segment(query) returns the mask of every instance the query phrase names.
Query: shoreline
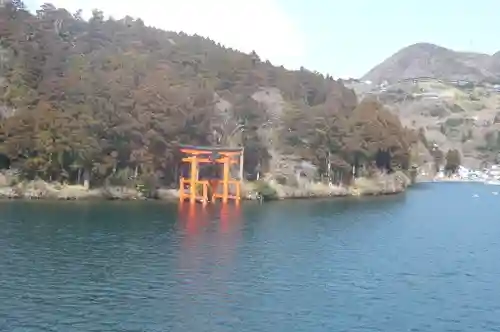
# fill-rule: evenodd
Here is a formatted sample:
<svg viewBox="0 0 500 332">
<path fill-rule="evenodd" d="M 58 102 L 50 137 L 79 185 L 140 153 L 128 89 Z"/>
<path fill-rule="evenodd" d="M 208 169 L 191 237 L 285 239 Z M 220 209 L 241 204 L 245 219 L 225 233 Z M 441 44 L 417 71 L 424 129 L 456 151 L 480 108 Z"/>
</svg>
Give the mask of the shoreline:
<svg viewBox="0 0 500 332">
<path fill-rule="evenodd" d="M 49 197 L 45 196 L 39 197 L 30 197 L 24 196 L 8 197 L 0 194 L 0 202 L 11 202 L 15 201 L 20 202 L 133 202 L 162 202 L 171 204 L 172 203 L 179 203 L 178 197 L 166 198 L 149 198 L 145 197 L 131 198 L 116 198 L 98 197 L 94 196 L 90 197 L 70 197 L 66 198 L 60 197 Z M 371 193 L 357 194 L 326 195 L 294 196 L 274 199 L 264 202 L 294 201 L 311 200 L 339 199 L 356 198 L 381 197 L 403 195 L 407 190 L 392 192 Z M 258 202 L 257 199 L 242 197 L 241 201 L 254 202 Z M 185 203 L 190 203 L 186 201 Z"/>
<path fill-rule="evenodd" d="M 179 202 L 178 189 L 166 188 L 155 189 L 152 197 L 134 188 L 115 186 L 86 189 L 80 185 L 71 185 L 56 183 L 49 183 L 39 180 L 21 182 L 14 185 L 6 185 L 0 186 L 0 201 L 100 201 L 153 201 L 174 203 Z M 359 178 L 350 186 L 337 186 L 320 183 L 307 183 L 294 187 L 282 185 L 271 179 L 264 181 L 265 185 L 273 191 L 273 197 L 264 201 L 324 199 L 358 197 L 367 197 L 397 195 L 405 192 L 412 183 L 408 178 L 400 175 L 381 175 L 370 178 Z M 260 190 L 257 182 L 244 182 L 242 201 L 257 201 Z"/>
<path fill-rule="evenodd" d="M 26 193 L 18 195 L 6 195 L 4 191 L 12 188 L 0 188 L 0 201 L 64 201 L 95 202 L 118 201 L 122 202 L 137 201 L 163 202 L 174 203 L 179 202 L 179 198 L 177 194 L 168 194 L 168 197 L 158 197 L 156 198 L 140 196 L 118 197 L 105 197 L 104 195 L 94 194 L 95 191 L 101 191 L 100 188 L 90 190 L 77 196 L 69 196 L 69 197 L 46 195 L 30 195 Z M 294 195 L 273 199 L 269 201 L 297 200 L 302 200 L 335 198 L 364 197 L 387 196 L 399 195 L 405 192 L 407 190 L 401 190 L 399 191 L 390 191 L 370 192 L 362 193 L 350 192 L 334 194 L 320 194 L 298 195 Z M 259 201 L 255 198 L 245 196 L 240 199 L 243 201 Z M 172 192 L 178 189 L 163 189 L 166 191 Z"/>
<path fill-rule="evenodd" d="M 420 181 L 417 182 L 420 183 L 478 183 L 487 184 L 487 181 L 478 179 L 478 180 L 467 179 L 453 178 L 437 178 L 433 179 L 429 179 Z"/>
</svg>

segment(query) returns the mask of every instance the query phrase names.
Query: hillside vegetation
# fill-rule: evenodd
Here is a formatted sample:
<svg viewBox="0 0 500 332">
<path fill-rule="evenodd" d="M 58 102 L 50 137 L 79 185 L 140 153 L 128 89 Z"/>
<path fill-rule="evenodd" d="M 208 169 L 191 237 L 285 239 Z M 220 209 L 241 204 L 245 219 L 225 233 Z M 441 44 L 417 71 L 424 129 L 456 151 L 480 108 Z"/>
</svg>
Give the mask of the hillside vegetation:
<svg viewBox="0 0 500 332">
<path fill-rule="evenodd" d="M 305 161 L 314 167 L 314 176 L 337 174 L 337 179 L 349 181 L 352 168 L 362 169 L 398 167 L 406 169 L 410 166 L 411 147 L 417 140 L 415 133 L 402 127 L 398 117 L 387 111 L 375 101 L 367 100 L 359 104 L 354 93 L 335 80 L 307 70 L 289 71 L 260 60 L 257 54 L 244 54 L 202 37 L 163 31 L 148 27 L 139 19 L 105 20 L 102 12 L 95 10 L 87 23 L 80 15 L 46 4 L 32 16 L 20 3 L 15 2 L 0 9 L 0 83 L 0 149 L 3 167 L 16 167 L 26 178 L 75 183 L 82 183 L 85 178 L 94 186 L 120 179 L 137 179 L 141 181 L 154 181 L 165 186 L 176 185 L 179 159 L 177 144 L 245 146 L 245 173 L 254 175 L 257 171 L 273 176 L 284 170 L 293 162 L 297 165 Z"/>
<path fill-rule="evenodd" d="M 463 166 L 478 168 L 488 164 L 500 162 L 500 111 L 500 92 L 497 87 L 486 83 L 468 83 L 467 85 L 455 84 L 441 80 L 426 80 L 419 82 L 402 82 L 370 91 L 389 109 L 399 116 L 403 125 L 419 130 L 425 138 L 431 145 L 435 144 L 444 153 L 450 150 L 458 150 L 462 157 Z"/>
<path fill-rule="evenodd" d="M 450 150 L 459 150 L 463 166 L 477 168 L 500 162 L 500 51 L 492 55 L 470 52 L 459 52 L 429 43 L 418 43 L 401 49 L 364 75 L 362 80 L 352 80 L 346 83 L 355 90 L 359 98 L 369 95 L 376 95 L 379 101 L 396 114 L 404 125 L 419 131 L 426 141 L 443 153 Z M 427 152 L 426 160 L 432 159 Z"/>
</svg>

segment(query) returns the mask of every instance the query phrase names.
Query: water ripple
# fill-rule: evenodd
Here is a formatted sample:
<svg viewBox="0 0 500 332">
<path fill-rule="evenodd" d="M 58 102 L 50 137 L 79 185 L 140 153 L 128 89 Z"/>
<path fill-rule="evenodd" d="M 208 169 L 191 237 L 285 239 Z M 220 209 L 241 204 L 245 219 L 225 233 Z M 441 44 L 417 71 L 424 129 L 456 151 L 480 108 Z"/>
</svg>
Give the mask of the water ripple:
<svg viewBox="0 0 500 332">
<path fill-rule="evenodd" d="M 443 185 L 427 190 L 410 191 L 406 196 L 350 201 L 295 201 L 257 206 L 250 203 L 238 208 L 229 208 L 185 211 L 157 204 L 68 204 L 60 205 L 14 202 L 0 212 L 0 331 L 300 331 L 500 331 L 500 305 L 498 301 L 500 268 L 495 262 L 500 247 L 498 215 L 500 206 L 484 187 Z M 481 199 L 471 200 L 470 192 L 479 193 Z"/>
</svg>

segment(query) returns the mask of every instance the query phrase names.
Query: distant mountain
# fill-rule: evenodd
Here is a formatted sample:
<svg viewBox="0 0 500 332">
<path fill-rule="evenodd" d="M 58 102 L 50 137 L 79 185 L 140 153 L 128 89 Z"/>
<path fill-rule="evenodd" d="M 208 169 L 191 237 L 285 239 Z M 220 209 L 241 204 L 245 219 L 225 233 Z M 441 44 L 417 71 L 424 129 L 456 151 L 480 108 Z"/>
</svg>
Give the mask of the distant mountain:
<svg viewBox="0 0 500 332">
<path fill-rule="evenodd" d="M 439 79 L 481 81 L 487 80 L 494 81 L 500 80 L 500 51 L 492 55 L 468 52 L 459 52 L 436 45 L 428 43 L 417 43 L 402 49 L 371 70 L 362 77 L 363 80 L 369 80 L 375 83 L 381 83 L 385 80 L 392 82 L 403 79 L 421 77 L 430 77 Z"/>
</svg>

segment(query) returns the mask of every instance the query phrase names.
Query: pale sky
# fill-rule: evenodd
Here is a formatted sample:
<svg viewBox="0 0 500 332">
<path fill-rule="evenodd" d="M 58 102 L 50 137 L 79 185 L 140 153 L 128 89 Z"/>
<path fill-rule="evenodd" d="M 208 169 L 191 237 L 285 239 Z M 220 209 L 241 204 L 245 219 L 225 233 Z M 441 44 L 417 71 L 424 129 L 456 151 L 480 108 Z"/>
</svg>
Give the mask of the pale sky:
<svg viewBox="0 0 500 332">
<path fill-rule="evenodd" d="M 429 42 L 453 49 L 492 53 L 500 50 L 500 40 L 497 36 L 498 27 L 496 23 L 500 14 L 500 0 L 302 0 L 156 0 L 142 1 L 120 0 L 51 0 L 56 7 L 63 7 L 73 12 L 80 8 L 88 15 L 93 7 L 103 10 L 106 16 L 112 16 L 117 19 L 127 15 L 142 18 L 146 24 L 167 30 L 182 31 L 207 36 L 225 45 L 248 53 L 254 49 L 263 60 L 268 59 L 275 65 L 282 65 L 292 70 L 301 66 L 337 77 L 360 77 L 374 66 L 403 47 L 418 42 Z M 36 0 L 24 0 L 31 10 L 46 1 Z"/>
</svg>

